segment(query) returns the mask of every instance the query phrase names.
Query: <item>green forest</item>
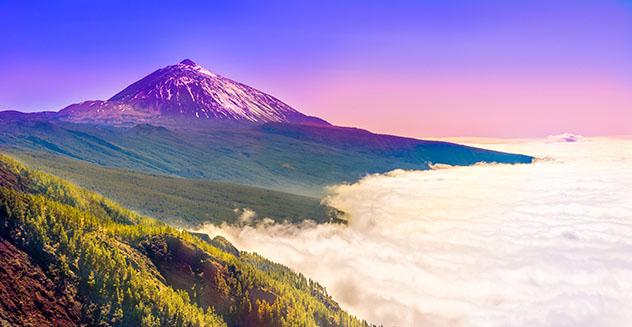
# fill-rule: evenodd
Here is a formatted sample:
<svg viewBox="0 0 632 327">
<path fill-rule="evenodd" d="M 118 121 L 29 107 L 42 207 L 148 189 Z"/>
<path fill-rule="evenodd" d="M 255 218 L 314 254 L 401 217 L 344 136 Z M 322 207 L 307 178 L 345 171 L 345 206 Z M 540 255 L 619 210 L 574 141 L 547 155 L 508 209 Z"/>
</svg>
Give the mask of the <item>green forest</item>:
<svg viewBox="0 0 632 327">
<path fill-rule="evenodd" d="M 10 154 L 27 165 L 54 175 L 112 199 L 124 206 L 167 223 L 182 226 L 194 227 L 204 223 L 237 223 L 241 210 L 247 208 L 257 213 L 251 223 L 256 223 L 265 217 L 280 222 L 286 221 L 294 223 L 309 219 L 317 222 L 336 221 L 341 222 L 339 212 L 335 209 L 321 204 L 318 198 L 225 182 L 190 179 L 159 174 L 149 174 L 121 168 L 110 168 L 75 159 L 39 152 L 16 152 Z"/>
<path fill-rule="evenodd" d="M 0 155 L 0 238 L 27 254 L 53 285 L 57 297 L 67 299 L 66 305 L 72 305 L 80 311 L 78 325 L 107 326 L 369 326 L 366 322 L 359 320 L 341 309 L 321 285 L 281 265 L 272 262 L 256 254 L 241 252 L 221 238 L 208 240 L 131 211 L 100 195 L 74 185 L 59 178 L 28 168 L 16 161 Z M 4 316 L 0 306 L 0 319 L 23 319 Z M 7 322 L 26 325 L 27 320 Z M 10 288 L 20 285 L 3 285 Z"/>
</svg>

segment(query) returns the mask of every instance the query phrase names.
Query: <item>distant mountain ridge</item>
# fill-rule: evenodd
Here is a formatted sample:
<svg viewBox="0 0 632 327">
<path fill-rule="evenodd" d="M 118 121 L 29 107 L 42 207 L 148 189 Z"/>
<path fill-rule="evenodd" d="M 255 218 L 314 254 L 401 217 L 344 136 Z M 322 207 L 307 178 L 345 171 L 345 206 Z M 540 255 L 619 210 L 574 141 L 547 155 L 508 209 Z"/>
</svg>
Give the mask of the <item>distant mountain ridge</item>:
<svg viewBox="0 0 632 327">
<path fill-rule="evenodd" d="M 93 100 L 71 105 L 58 112 L 57 118 L 65 121 L 85 123 L 121 124 L 130 123 L 150 123 L 159 124 L 160 120 L 170 119 L 232 121 L 252 123 L 281 122 L 304 124 L 329 125 L 326 121 L 316 117 L 305 115 L 276 98 L 259 90 L 214 73 L 186 58 L 180 63 L 159 69 L 127 87 L 106 101 Z"/>
<path fill-rule="evenodd" d="M 221 126 L 203 129 L 180 127 L 166 127 L 147 124 L 138 124 L 132 127 L 122 127 L 39 120 L 17 120 L 0 123 L 0 151 L 5 150 L 33 153 L 45 152 L 94 163 L 103 166 L 130 169 L 144 172 L 179 176 L 187 178 L 236 183 L 315 197 L 323 196 L 323 186 L 355 181 L 368 174 L 387 172 L 396 169 L 428 169 L 431 164 L 470 165 L 480 162 L 515 163 L 530 163 L 534 159 L 529 156 L 492 151 L 445 142 L 418 140 L 371 133 L 360 129 L 280 123 L 268 123 L 255 126 L 234 128 Z"/>
</svg>

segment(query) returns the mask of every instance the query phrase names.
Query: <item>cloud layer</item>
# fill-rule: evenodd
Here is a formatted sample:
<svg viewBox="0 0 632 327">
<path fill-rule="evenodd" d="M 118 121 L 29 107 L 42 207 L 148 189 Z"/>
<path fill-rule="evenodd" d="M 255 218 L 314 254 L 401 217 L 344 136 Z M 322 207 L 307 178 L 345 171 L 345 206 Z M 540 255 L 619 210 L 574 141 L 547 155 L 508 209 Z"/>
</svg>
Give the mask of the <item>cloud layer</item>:
<svg viewBox="0 0 632 327">
<path fill-rule="evenodd" d="M 303 273 L 323 284 L 343 307 L 371 322 L 398 326 L 622 326 L 632 319 L 632 224 L 632 140 L 578 138 L 576 142 L 552 142 L 550 138 L 539 142 L 487 143 L 485 147 L 538 155 L 541 159 L 530 165 L 485 165 L 445 168 L 428 171 L 395 171 L 382 175 L 369 176 L 354 184 L 333 187 L 326 202 L 348 213 L 349 226 L 304 224 L 300 225 L 264 224 L 255 227 L 207 226 L 204 230 L 211 234 L 222 234 L 242 250 L 254 251 Z"/>
</svg>

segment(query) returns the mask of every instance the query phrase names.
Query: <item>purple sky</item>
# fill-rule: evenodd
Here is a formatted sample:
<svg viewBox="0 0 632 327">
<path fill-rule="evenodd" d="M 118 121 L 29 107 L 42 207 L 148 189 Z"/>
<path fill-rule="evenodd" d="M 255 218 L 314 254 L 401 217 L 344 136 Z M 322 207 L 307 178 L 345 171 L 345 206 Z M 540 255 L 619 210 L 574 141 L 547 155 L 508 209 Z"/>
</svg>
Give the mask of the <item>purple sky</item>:
<svg viewBox="0 0 632 327">
<path fill-rule="evenodd" d="M 303 112 L 320 116 L 336 124 L 358 126 L 376 131 L 415 136 L 541 136 L 566 132 L 588 135 L 632 134 L 632 5 L 631 1 L 396 1 L 282 1 L 174 2 L 119 2 L 58 1 L 52 2 L 0 1 L 0 108 L 26 111 L 57 110 L 69 104 L 90 99 L 106 99 L 134 81 L 157 69 L 188 57 L 211 70 L 273 94 Z"/>
</svg>

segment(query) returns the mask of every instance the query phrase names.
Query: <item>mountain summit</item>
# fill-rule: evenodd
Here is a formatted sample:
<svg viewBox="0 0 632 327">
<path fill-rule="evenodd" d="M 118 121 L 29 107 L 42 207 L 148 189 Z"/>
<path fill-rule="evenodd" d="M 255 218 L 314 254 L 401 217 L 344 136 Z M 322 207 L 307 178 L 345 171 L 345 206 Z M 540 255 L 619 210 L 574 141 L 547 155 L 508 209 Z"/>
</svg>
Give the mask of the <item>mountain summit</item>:
<svg viewBox="0 0 632 327">
<path fill-rule="evenodd" d="M 190 59 L 186 59 L 182 61 L 181 60 L 180 64 L 191 66 L 197 66 L 197 64 L 191 60 Z"/>
<path fill-rule="evenodd" d="M 68 121 L 116 124 L 129 123 L 144 123 L 167 119 L 220 120 L 256 123 L 283 122 L 305 124 L 330 125 L 325 121 L 319 118 L 308 116 L 298 111 L 276 98 L 249 86 L 219 75 L 208 70 L 189 59 L 186 59 L 177 64 L 161 68 L 129 86 L 106 101 L 88 101 L 66 107 L 60 111 L 60 118 Z"/>
</svg>

